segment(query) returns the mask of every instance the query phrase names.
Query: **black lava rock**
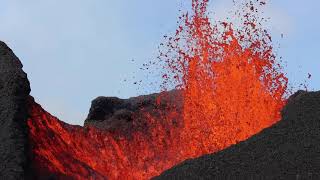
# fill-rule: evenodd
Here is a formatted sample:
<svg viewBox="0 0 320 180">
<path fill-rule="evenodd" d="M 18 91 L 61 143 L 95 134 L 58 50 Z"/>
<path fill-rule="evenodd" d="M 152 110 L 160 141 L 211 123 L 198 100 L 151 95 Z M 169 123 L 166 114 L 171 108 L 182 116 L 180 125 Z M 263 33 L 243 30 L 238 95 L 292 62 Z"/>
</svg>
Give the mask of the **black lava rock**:
<svg viewBox="0 0 320 180">
<path fill-rule="evenodd" d="M 29 170 L 28 153 L 28 133 L 27 122 L 28 114 L 26 104 L 30 91 L 30 87 L 27 75 L 23 72 L 21 63 L 8 46 L 4 43 L 0 41 L 0 175 L 1 179 L 11 180 L 12 179 L 24 179 L 28 177 L 30 172 Z"/>
<path fill-rule="evenodd" d="M 271 127 L 264 130 L 245 141 L 239 143 L 219 152 L 188 160 L 164 172 L 158 177 L 154 178 L 155 180 L 170 179 L 320 179 L 320 92 L 309 92 L 299 91 L 288 99 L 288 103 L 282 112 L 282 120 Z"/>
<path fill-rule="evenodd" d="M 89 113 L 85 121 L 85 126 L 93 126 L 100 129 L 107 130 L 118 130 L 125 131 L 132 128 L 133 120 L 137 121 L 141 121 L 140 119 L 143 112 L 153 113 L 153 114 L 161 112 L 165 113 L 167 108 L 175 108 L 179 111 L 183 110 L 182 109 L 182 96 L 178 90 L 172 90 L 172 91 L 134 97 L 127 99 L 120 99 L 116 97 L 99 97 L 93 100 Z M 159 98 L 157 97 L 162 96 Z"/>
</svg>

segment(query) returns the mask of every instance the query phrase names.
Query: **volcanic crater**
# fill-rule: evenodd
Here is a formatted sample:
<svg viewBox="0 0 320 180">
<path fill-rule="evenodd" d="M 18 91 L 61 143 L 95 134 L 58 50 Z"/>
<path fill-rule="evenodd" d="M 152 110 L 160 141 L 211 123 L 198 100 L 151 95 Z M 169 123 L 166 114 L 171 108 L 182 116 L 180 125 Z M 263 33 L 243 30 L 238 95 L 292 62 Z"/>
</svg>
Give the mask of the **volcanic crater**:
<svg viewBox="0 0 320 180">
<path fill-rule="evenodd" d="M 92 101 L 91 107 L 83 126 L 70 125 L 60 120 L 43 109 L 30 94 L 31 88 L 26 74 L 20 61 L 5 43 L 0 42 L 0 174 L 3 179 L 179 179 L 304 179 L 319 178 L 320 166 L 320 145 L 318 139 L 320 131 L 320 92 L 299 91 L 288 98 L 288 81 L 273 51 L 272 37 L 261 26 L 256 7 L 266 5 L 263 0 L 251 1 L 243 6 L 239 18 L 244 23 L 241 29 L 234 28 L 232 23 L 221 22 L 213 25 L 208 17 L 208 0 L 192 0 L 192 10 L 180 16 L 177 30 L 174 36 L 168 37 L 159 57 L 163 67 L 163 92 L 126 99 L 114 97 L 98 97 Z M 174 90 L 166 90 L 174 83 Z"/>
</svg>

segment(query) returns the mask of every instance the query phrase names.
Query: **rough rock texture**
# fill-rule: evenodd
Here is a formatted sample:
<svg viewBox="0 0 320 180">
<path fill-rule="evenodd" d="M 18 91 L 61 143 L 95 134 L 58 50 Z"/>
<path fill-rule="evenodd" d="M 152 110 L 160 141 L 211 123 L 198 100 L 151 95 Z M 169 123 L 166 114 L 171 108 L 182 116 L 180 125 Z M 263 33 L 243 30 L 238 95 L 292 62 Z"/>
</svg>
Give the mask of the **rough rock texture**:
<svg viewBox="0 0 320 180">
<path fill-rule="evenodd" d="M 175 107 L 178 111 L 182 109 L 182 96 L 178 90 L 172 90 L 172 91 L 147 95 L 140 96 L 127 99 L 120 99 L 116 97 L 99 97 L 93 100 L 89 113 L 85 121 L 85 126 L 94 126 L 101 129 L 108 130 L 122 129 L 123 130 L 130 129 L 134 118 L 139 118 L 139 113 L 143 111 L 152 112 L 166 112 L 165 109 Z"/>
<path fill-rule="evenodd" d="M 9 180 L 14 179 L 25 179 L 30 171 L 26 168 L 29 168 L 27 155 L 28 151 L 28 131 L 26 122 L 28 116 L 26 104 L 27 98 L 29 96 L 30 90 L 29 82 L 26 75 L 22 69 L 22 65 L 18 58 L 13 53 L 9 47 L 4 43 L 0 41 L 0 175 L 1 179 L 5 179 Z"/>
<path fill-rule="evenodd" d="M 290 98 L 282 113 L 283 118 L 280 122 L 271 127 L 266 129 L 245 141 L 214 154 L 206 155 L 195 159 L 187 160 L 181 164 L 176 166 L 154 179 L 240 179 L 320 179 L 320 92 L 309 92 L 299 91 Z"/>
</svg>

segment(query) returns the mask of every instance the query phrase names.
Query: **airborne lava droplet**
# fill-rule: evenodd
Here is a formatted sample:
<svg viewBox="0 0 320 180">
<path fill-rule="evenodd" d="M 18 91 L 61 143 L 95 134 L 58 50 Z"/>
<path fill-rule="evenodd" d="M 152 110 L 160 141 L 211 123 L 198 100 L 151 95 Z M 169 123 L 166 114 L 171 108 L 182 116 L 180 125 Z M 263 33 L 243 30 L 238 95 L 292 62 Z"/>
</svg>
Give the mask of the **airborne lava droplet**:
<svg viewBox="0 0 320 180">
<path fill-rule="evenodd" d="M 280 65 L 276 63 L 276 58 L 273 52 L 271 37 L 257 22 L 255 14 L 255 6 L 264 5 L 265 1 L 255 1 L 244 6 L 249 10 L 242 19 L 243 27 L 239 29 L 234 29 L 233 25 L 227 22 L 212 24 L 208 16 L 208 0 L 192 0 L 192 12 L 183 14 L 179 19 L 180 24 L 174 36 L 168 38 L 160 57 L 166 71 L 163 75 L 164 82 L 163 87 L 169 87 L 173 83 L 182 97 L 181 106 L 172 105 L 168 108 L 160 108 L 162 99 L 167 98 L 164 92 L 155 103 L 159 108 L 158 112 L 150 112 L 145 109 L 140 109 L 133 118 L 133 126 L 130 132 L 115 131 L 109 132 L 89 127 L 72 126 L 64 123 L 43 110 L 40 106 L 32 102 L 30 104 L 30 118 L 28 122 L 34 160 L 34 168 L 41 175 L 55 174 L 58 178 L 95 179 L 146 179 L 158 175 L 165 170 L 186 159 L 200 156 L 204 154 L 215 152 L 245 139 L 280 120 L 280 111 L 285 103 L 284 95 L 287 88 L 287 79 L 281 71 Z"/>
</svg>

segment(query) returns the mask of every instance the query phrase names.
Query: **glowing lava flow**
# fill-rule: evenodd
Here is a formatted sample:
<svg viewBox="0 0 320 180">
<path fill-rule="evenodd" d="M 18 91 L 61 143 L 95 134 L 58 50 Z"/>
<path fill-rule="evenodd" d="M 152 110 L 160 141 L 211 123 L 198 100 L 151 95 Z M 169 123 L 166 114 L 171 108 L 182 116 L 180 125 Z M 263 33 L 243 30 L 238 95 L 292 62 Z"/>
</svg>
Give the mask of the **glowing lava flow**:
<svg viewBox="0 0 320 180">
<path fill-rule="evenodd" d="M 33 154 L 33 167 L 40 178 L 44 178 L 53 177 L 59 179 L 71 178 L 78 179 L 147 179 L 158 174 L 178 162 L 175 154 L 178 150 L 179 146 L 171 146 L 179 144 L 178 134 L 180 125 L 172 120 L 180 118 L 175 108 L 167 108 L 165 115 L 157 112 L 146 112 L 142 109 L 136 113 L 132 132 L 128 132 L 124 133 L 120 131 L 108 132 L 89 127 L 71 126 L 59 120 L 45 111 L 30 98 L 30 106 L 29 113 L 31 116 L 28 121 L 30 129 L 30 136 Z M 158 120 L 152 115 L 156 114 Z"/>
<path fill-rule="evenodd" d="M 188 14 L 181 17 L 182 24 L 173 38 L 169 38 L 169 52 L 161 54 L 169 73 L 165 75 L 165 82 L 175 81 L 178 88 L 182 89 L 184 102 L 184 126 L 182 138 L 187 145 L 184 157 L 194 157 L 219 150 L 237 142 L 243 140 L 276 122 L 280 117 L 280 111 L 284 104 L 283 96 L 287 88 L 287 78 L 279 71 L 280 65 L 276 64 L 276 60 L 272 50 L 271 38 L 265 30 L 257 28 L 255 16 L 249 13 L 258 11 L 252 2 L 245 5 L 249 12 L 244 15 L 242 29 L 236 31 L 232 29 L 232 24 L 224 23 L 212 25 L 206 15 L 208 0 L 199 1 L 193 0 L 194 15 L 190 17 Z"/>
<path fill-rule="evenodd" d="M 244 17 L 243 30 L 234 30 L 231 24 L 225 23 L 214 25 L 210 23 L 207 13 L 208 0 L 192 0 L 193 13 L 182 15 L 180 25 L 175 36 L 168 39 L 168 53 L 162 53 L 161 57 L 169 73 L 162 75 L 166 83 L 175 82 L 182 96 L 182 109 L 178 109 L 172 105 L 163 112 L 152 112 L 142 109 L 134 116 L 133 130 L 129 132 L 106 132 L 90 127 L 71 126 L 60 121 L 46 112 L 30 99 L 30 118 L 28 122 L 30 129 L 34 167 L 40 176 L 46 176 L 52 173 L 56 178 L 95 179 L 146 179 L 158 175 L 163 171 L 186 159 L 218 151 L 240 141 L 244 140 L 280 120 L 280 111 L 285 102 L 283 97 L 286 90 L 287 80 L 280 71 L 273 54 L 270 36 L 262 29 L 258 29 L 255 18 L 248 13 Z M 253 14 L 256 10 L 253 3 L 249 3 L 245 5 Z M 265 2 L 259 2 L 262 6 Z"/>
</svg>

